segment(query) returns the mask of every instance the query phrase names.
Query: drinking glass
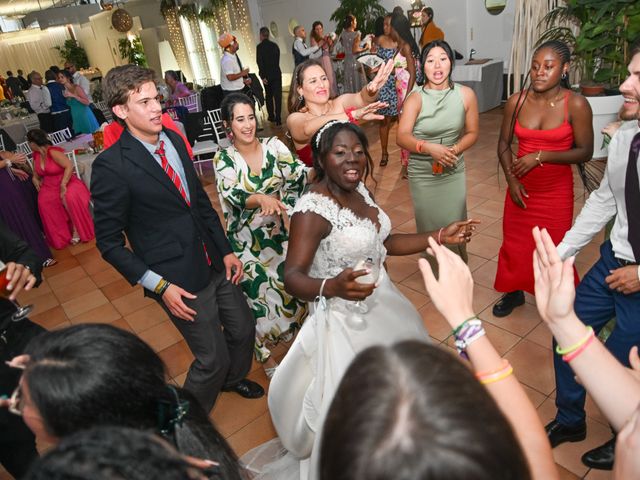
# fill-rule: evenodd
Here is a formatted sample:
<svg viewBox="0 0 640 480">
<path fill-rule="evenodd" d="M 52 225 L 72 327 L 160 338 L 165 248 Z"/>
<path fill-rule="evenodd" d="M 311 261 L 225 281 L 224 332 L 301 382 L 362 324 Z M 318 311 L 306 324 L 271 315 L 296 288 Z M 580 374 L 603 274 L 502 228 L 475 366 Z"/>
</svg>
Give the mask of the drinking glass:
<svg viewBox="0 0 640 480">
<path fill-rule="evenodd" d="M 7 286 L 9 282 L 6 277 L 7 271 L 7 267 L 5 263 L 0 260 L 0 297 L 8 300 L 15 306 L 16 310 L 11 316 L 11 320 L 15 322 L 19 321 L 25 318 L 33 309 L 33 305 L 20 306 L 18 302 L 10 299 L 11 291 L 7 290 Z"/>
<path fill-rule="evenodd" d="M 365 301 L 357 301 L 348 303 L 348 309 L 351 313 L 351 315 L 347 315 L 345 322 L 348 327 L 354 330 L 364 330 L 367 325 L 366 321 L 363 316 L 369 309 Z M 380 272 L 380 265 L 370 257 L 362 257 L 354 266 L 354 271 L 366 269 L 369 273 L 360 277 L 356 278 L 356 282 L 364 284 L 371 284 L 376 282 Z"/>
</svg>

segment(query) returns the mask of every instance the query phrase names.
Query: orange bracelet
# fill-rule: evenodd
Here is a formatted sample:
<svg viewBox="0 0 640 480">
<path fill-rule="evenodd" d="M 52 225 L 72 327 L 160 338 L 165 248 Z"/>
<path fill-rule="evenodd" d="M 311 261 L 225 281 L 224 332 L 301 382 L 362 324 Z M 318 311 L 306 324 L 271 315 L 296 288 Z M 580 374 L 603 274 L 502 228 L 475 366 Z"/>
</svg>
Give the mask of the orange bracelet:
<svg viewBox="0 0 640 480">
<path fill-rule="evenodd" d="M 502 367 L 497 370 L 488 372 L 480 372 L 476 373 L 476 377 L 481 383 L 486 384 L 495 382 L 507 377 L 513 372 L 513 368 L 507 359 L 503 359 Z"/>
<path fill-rule="evenodd" d="M 421 150 L 422 146 L 426 143 L 428 143 L 424 140 L 418 140 L 416 144 L 416 153 L 423 153 Z"/>
</svg>

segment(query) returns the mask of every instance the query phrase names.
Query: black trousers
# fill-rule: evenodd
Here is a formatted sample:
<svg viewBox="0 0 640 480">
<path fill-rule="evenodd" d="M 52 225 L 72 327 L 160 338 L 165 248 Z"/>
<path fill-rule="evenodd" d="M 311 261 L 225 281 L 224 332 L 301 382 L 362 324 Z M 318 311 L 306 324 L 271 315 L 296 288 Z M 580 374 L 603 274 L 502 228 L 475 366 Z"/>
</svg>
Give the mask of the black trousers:
<svg viewBox="0 0 640 480">
<path fill-rule="evenodd" d="M 225 272 L 213 272 L 209 286 L 198 292 L 190 292 L 197 296 L 197 299 L 184 299 L 185 304 L 197 312 L 193 322 L 183 320 L 172 315 L 160 299 L 159 302 L 183 336 L 195 358 L 189 369 L 184 388 L 190 391 L 198 400 L 207 413 L 211 410 L 221 389 L 236 384 L 245 378 L 251 367 L 255 336 L 255 321 L 240 287 L 226 280 Z"/>
<path fill-rule="evenodd" d="M 53 125 L 53 121 L 51 113 L 38 113 L 37 115 L 39 120 L 40 126 L 41 129 L 48 133 L 51 133 L 55 131 Z"/>
<path fill-rule="evenodd" d="M 65 111 L 52 113 L 53 127 L 53 131 L 58 131 L 69 127 L 72 136 L 75 136 L 75 133 L 73 129 L 73 121 L 71 116 L 70 109 Z"/>
<path fill-rule="evenodd" d="M 267 79 L 267 84 L 264 85 L 265 89 L 266 103 L 269 121 L 281 122 L 282 94 L 282 81 L 280 77 L 276 79 Z"/>
</svg>

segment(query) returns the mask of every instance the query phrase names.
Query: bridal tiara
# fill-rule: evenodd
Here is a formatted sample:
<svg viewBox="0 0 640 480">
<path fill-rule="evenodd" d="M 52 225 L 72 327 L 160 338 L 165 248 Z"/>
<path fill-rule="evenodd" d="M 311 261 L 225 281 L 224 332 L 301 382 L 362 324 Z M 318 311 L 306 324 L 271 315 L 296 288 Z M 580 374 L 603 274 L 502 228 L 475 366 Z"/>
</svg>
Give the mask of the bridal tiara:
<svg viewBox="0 0 640 480">
<path fill-rule="evenodd" d="M 319 148 L 322 134 L 329 128 L 334 125 L 339 124 L 346 124 L 351 123 L 347 120 L 332 120 L 328 122 L 324 125 L 324 126 L 320 128 L 316 134 L 316 138 L 315 143 L 316 148 Z"/>
</svg>

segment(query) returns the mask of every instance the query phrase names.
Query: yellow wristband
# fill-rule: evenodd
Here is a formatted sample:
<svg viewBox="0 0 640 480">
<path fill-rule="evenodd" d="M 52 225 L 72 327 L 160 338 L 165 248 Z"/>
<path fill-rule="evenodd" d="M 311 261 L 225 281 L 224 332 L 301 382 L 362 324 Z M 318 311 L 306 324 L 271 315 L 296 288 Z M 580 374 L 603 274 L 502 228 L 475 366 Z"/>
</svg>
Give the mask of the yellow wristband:
<svg viewBox="0 0 640 480">
<path fill-rule="evenodd" d="M 555 350 L 558 355 L 566 355 L 576 350 L 581 347 L 584 343 L 588 341 L 593 334 L 593 329 L 591 326 L 587 326 L 587 334 L 580 341 L 575 344 L 563 349 L 558 345 L 557 345 Z"/>
<path fill-rule="evenodd" d="M 513 367 L 510 365 L 507 369 L 489 378 L 486 378 L 480 379 L 480 382 L 485 385 L 486 385 L 500 381 L 506 378 L 512 374 L 513 372 Z"/>
</svg>

